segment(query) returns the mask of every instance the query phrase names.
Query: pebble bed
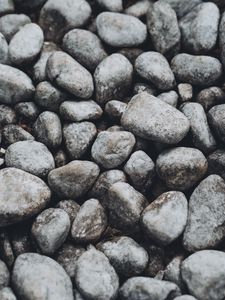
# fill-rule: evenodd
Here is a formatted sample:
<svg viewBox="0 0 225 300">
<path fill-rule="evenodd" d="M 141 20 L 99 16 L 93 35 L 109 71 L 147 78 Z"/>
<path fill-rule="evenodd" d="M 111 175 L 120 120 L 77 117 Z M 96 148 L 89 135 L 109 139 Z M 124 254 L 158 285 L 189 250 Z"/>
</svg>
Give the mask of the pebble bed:
<svg viewBox="0 0 225 300">
<path fill-rule="evenodd" d="M 0 0 L 0 300 L 225 300 L 225 50 L 225 0 L 158 0 Z"/>
</svg>

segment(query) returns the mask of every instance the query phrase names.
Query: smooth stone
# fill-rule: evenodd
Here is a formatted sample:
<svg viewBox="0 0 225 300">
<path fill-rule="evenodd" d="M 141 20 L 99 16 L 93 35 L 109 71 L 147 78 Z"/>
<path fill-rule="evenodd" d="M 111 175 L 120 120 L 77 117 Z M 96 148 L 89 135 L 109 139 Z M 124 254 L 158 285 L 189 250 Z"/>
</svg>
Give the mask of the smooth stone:
<svg viewBox="0 0 225 300">
<path fill-rule="evenodd" d="M 64 270 L 57 262 L 50 258 L 46 256 L 35 253 L 26 253 L 19 256 L 16 260 L 13 268 L 12 275 L 12 284 L 17 296 L 23 299 L 32 300 L 36 299 L 43 300 L 73 300 L 73 293 L 71 280 Z"/>
<path fill-rule="evenodd" d="M 7 64 L 9 63 L 8 52 L 8 44 L 3 34 L 2 35 L 0 31 L 0 63 L 3 64 Z"/>
<path fill-rule="evenodd" d="M 189 203 L 189 211 L 187 225 L 184 234 L 183 240 L 183 244 L 186 249 L 191 252 L 196 251 L 202 250 L 208 248 L 213 248 L 217 246 L 224 238 L 225 226 L 225 217 L 223 213 L 225 206 L 225 182 L 220 176 L 216 175 L 210 175 L 199 184 L 191 195 Z"/>
<path fill-rule="evenodd" d="M 98 166 L 94 163 L 89 161 L 83 161 L 75 160 L 62 167 L 53 170 L 49 173 L 48 178 L 48 183 L 52 190 L 63 197 L 68 198 L 75 199 L 82 196 L 87 193 L 87 191 L 91 188 L 98 176 L 100 171 Z"/>
<path fill-rule="evenodd" d="M 105 106 L 105 112 L 110 118 L 115 119 L 120 119 L 125 110 L 127 106 L 127 104 L 121 101 L 116 100 L 112 100 L 108 102 L 107 102 Z"/>
<path fill-rule="evenodd" d="M 8 269 L 5 263 L 3 262 L 5 261 L 0 260 L 0 290 L 9 285 L 10 278 L 10 274 Z"/>
<path fill-rule="evenodd" d="M 221 104 L 225 102 L 225 94 L 223 90 L 219 87 L 213 86 L 215 87 L 210 87 L 202 90 L 198 93 L 196 98 L 196 102 L 201 104 L 206 112 L 211 108 L 216 105 Z"/>
<path fill-rule="evenodd" d="M 17 300 L 16 297 L 11 288 L 7 287 L 6 287 L 0 290 L 0 299 L 3 300 Z"/>
<path fill-rule="evenodd" d="M 97 3 L 103 8 L 108 11 L 115 12 L 121 12 L 123 9 L 123 1 L 121 0 L 97 0 Z"/>
<path fill-rule="evenodd" d="M 208 161 L 208 170 L 209 174 L 216 174 L 220 176 L 225 180 L 225 151 L 222 149 L 217 149 L 217 150 L 210 154 L 207 159 Z"/>
<path fill-rule="evenodd" d="M 146 40 L 147 36 L 147 29 L 145 24 L 141 22 L 138 18 L 131 16 L 123 14 L 112 12 L 101 12 L 97 17 L 96 22 L 97 30 L 98 34 L 103 41 L 107 44 L 114 47 L 132 47 L 137 46 L 141 44 Z"/>
<path fill-rule="evenodd" d="M 51 54 L 47 62 L 46 71 L 47 75 L 51 82 L 56 84 L 56 85 L 77 97 L 84 99 L 89 98 L 92 96 L 94 89 L 92 75 L 81 65 L 69 55 L 67 53 L 60 51 L 56 51 Z"/>
<path fill-rule="evenodd" d="M 202 0 L 191 0 L 187 1 L 173 0 L 161 0 L 162 2 L 170 4 L 171 6 L 175 11 L 179 19 L 191 11 L 196 6 L 200 3 L 202 3 Z"/>
<path fill-rule="evenodd" d="M 1 193 L 0 204 L 0 226 L 2 227 L 16 223 L 22 221 L 31 217 L 39 212 L 44 209 L 44 208 L 50 200 L 51 192 L 47 185 L 39 178 L 33 175 L 21 170 L 14 168 L 5 168 L 0 171 L 0 187 Z"/>
<path fill-rule="evenodd" d="M 189 295 L 184 295 L 174 298 L 174 300 L 198 300 L 194 297 Z"/>
<path fill-rule="evenodd" d="M 157 98 L 176 108 L 178 100 L 178 98 L 179 98 L 177 93 L 175 93 L 177 92 L 172 90 L 172 91 L 162 93 L 157 96 Z"/>
<path fill-rule="evenodd" d="M 3 0 L 1 1 L 0 12 L 0 16 L 6 14 L 14 12 L 15 9 L 13 0 Z"/>
<path fill-rule="evenodd" d="M 181 264 L 184 259 L 185 258 L 181 255 L 177 256 L 175 256 L 169 263 L 166 267 L 163 278 L 164 279 L 168 281 L 173 282 L 179 286 L 181 290 L 184 290 L 184 285 L 181 274 Z"/>
<path fill-rule="evenodd" d="M 0 102 L 4 103 L 5 104 L 14 104 L 31 99 L 34 93 L 35 89 L 30 78 L 23 72 L 13 67 L 2 64 L 0 64 Z"/>
<path fill-rule="evenodd" d="M 77 215 L 78 212 L 80 208 L 80 205 L 78 204 L 73 200 L 69 200 L 71 199 L 67 200 L 62 200 L 57 203 L 56 208 L 59 208 L 65 211 L 69 216 L 71 223 L 71 225 Z"/>
<path fill-rule="evenodd" d="M 155 97 L 146 93 L 142 93 L 133 97 L 129 103 L 121 119 L 121 125 L 126 129 L 130 131 L 136 135 L 145 139 L 168 144 L 175 144 L 181 141 L 185 137 L 189 130 L 190 126 L 188 119 L 179 111 L 177 109 Z"/>
<path fill-rule="evenodd" d="M 187 83 L 182 83 L 178 84 L 178 87 L 177 87 L 180 99 L 183 102 L 187 102 L 192 100 L 193 96 L 193 89 L 192 85 L 191 85 Z"/>
<path fill-rule="evenodd" d="M 225 142 L 225 121 L 224 116 L 225 108 L 225 104 L 220 104 L 222 105 L 217 105 L 212 107 L 209 111 L 208 114 L 208 118 L 209 124 L 211 127 L 213 131 L 219 139 L 220 141 Z"/>
<path fill-rule="evenodd" d="M 150 2 L 147 0 L 141 0 L 133 4 L 124 10 L 124 13 L 138 18 L 141 18 L 146 15 L 147 12 L 150 6 Z"/>
</svg>

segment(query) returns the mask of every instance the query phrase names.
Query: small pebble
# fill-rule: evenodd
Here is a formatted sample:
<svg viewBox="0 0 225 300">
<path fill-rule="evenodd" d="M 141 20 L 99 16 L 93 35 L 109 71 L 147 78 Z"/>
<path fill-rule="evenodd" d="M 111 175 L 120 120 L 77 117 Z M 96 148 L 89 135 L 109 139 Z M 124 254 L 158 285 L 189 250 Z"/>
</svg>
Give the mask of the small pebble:
<svg viewBox="0 0 225 300">
<path fill-rule="evenodd" d="M 105 111 L 108 116 L 113 119 L 120 119 L 125 110 L 127 106 L 127 104 L 123 102 L 116 100 L 112 100 L 108 102 L 107 102 L 105 106 Z"/>
<path fill-rule="evenodd" d="M 178 94 L 174 91 L 168 91 L 170 92 L 165 92 L 158 95 L 157 98 L 176 108 L 178 100 Z"/>
<path fill-rule="evenodd" d="M 121 12 L 123 9 L 123 4 L 122 0 L 97 0 L 97 3 L 105 9 L 105 10 L 115 12 Z"/>
<path fill-rule="evenodd" d="M 139 1 L 138 1 L 124 10 L 124 13 L 138 18 L 141 18 L 146 15 L 147 12 L 150 6 L 150 2 L 147 0 L 141 0 Z"/>
<path fill-rule="evenodd" d="M 187 83 L 180 83 L 178 86 L 178 90 L 179 96 L 181 101 L 184 102 L 191 101 L 193 97 L 193 89 L 192 85 L 191 85 Z"/>
</svg>

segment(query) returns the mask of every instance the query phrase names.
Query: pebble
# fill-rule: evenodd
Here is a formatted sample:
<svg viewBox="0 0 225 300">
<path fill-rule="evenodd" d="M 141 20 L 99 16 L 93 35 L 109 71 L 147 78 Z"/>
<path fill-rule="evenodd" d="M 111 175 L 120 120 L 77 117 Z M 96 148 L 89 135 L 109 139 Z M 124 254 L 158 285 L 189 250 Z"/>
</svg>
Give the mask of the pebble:
<svg viewBox="0 0 225 300">
<path fill-rule="evenodd" d="M 78 204 L 73 200 L 62 200 L 57 203 L 56 208 L 59 208 L 65 211 L 68 215 L 70 219 L 71 223 L 71 225 L 77 215 L 78 212 L 80 208 L 80 205 Z"/>
<path fill-rule="evenodd" d="M 188 208 L 188 203 L 186 197 L 182 192 L 171 191 L 166 193 L 161 194 L 159 197 L 146 207 L 142 214 L 141 223 L 143 227 L 145 232 L 149 238 L 158 243 L 163 245 L 167 245 L 171 243 L 175 240 L 181 235 L 185 228 L 187 220 Z"/>
<path fill-rule="evenodd" d="M 147 25 L 151 40 L 156 50 L 157 51 L 165 55 L 169 55 L 170 56 L 174 54 L 179 50 L 180 46 L 180 42 L 181 36 L 176 14 L 170 5 L 164 2 L 159 1 L 151 5 L 147 13 Z"/>
<path fill-rule="evenodd" d="M 73 293 L 71 280 L 64 270 L 57 262 L 50 258 L 46 256 L 34 253 L 26 253 L 19 256 L 16 260 L 13 268 L 12 277 L 12 284 L 17 296 L 24 299 L 31 300 L 35 299 L 44 300 L 73 300 Z"/>
<path fill-rule="evenodd" d="M 15 105 L 15 107 L 16 113 L 22 118 L 26 120 L 32 121 L 36 120 L 36 119 L 40 113 L 40 110 L 38 106 L 33 102 L 21 102 Z"/>
<path fill-rule="evenodd" d="M 6 14 L 13 12 L 14 12 L 14 4 L 13 0 L 2 0 L 1 3 L 0 12 L 0 16 Z"/>
<path fill-rule="evenodd" d="M 97 67 L 94 73 L 95 88 L 95 92 L 96 100 L 100 105 L 103 105 L 110 100 L 115 100 L 113 99 L 122 100 L 127 94 L 131 87 L 133 76 L 133 69 L 132 65 L 126 57 L 121 54 L 114 53 L 103 60 Z"/>
<path fill-rule="evenodd" d="M 225 66 L 225 30 L 224 32 L 225 26 L 225 11 L 221 16 L 221 18 L 219 28 L 219 42 L 220 52 L 220 56 L 223 66 Z"/>
<path fill-rule="evenodd" d="M 0 299 L 3 300 L 17 300 L 16 297 L 11 288 L 7 287 L 6 287 L 0 290 Z"/>
<path fill-rule="evenodd" d="M 198 94 L 196 98 L 196 102 L 200 103 L 203 107 L 206 112 L 211 108 L 216 105 L 221 104 L 225 102 L 225 94 L 221 88 L 214 86 L 216 87 L 211 87 L 201 90 Z"/>
<path fill-rule="evenodd" d="M 225 121 L 224 116 L 225 108 L 225 104 L 220 104 L 222 105 L 217 105 L 212 107 L 209 111 L 208 114 L 208 118 L 209 124 L 214 131 L 217 137 L 223 142 L 225 142 Z"/>
<path fill-rule="evenodd" d="M 198 149 L 186 147 L 176 147 L 164 151 L 159 155 L 156 161 L 156 170 L 158 175 L 166 184 L 168 188 L 177 190 L 184 191 L 190 188 L 196 184 L 200 181 L 207 171 L 208 165 L 207 160 L 201 151 L 198 150 Z"/>
<path fill-rule="evenodd" d="M 138 57 L 135 62 L 135 69 L 140 76 L 156 86 L 158 89 L 163 90 L 168 90 L 174 87 L 175 83 L 175 80 L 174 75 L 170 67 L 168 62 L 165 57 L 161 54 L 157 52 L 149 51 L 150 52 L 145 52 L 143 53 L 139 56 Z"/>
<path fill-rule="evenodd" d="M 34 141 L 30 141 L 20 141 L 16 142 L 11 145 L 6 149 L 5 158 L 5 163 L 7 167 L 12 167 L 20 169 L 30 173 L 39 177 L 43 177 L 47 176 L 50 171 L 55 168 L 54 158 L 51 153 L 45 145 L 41 143 Z"/>
<path fill-rule="evenodd" d="M 32 225 L 31 232 L 32 236 L 43 254 L 50 255 L 56 252 L 61 245 L 63 244 L 67 237 L 70 229 L 70 220 L 68 214 L 64 210 L 57 208 L 48 208 L 38 215 L 34 221 Z"/>
<path fill-rule="evenodd" d="M 179 25 L 181 31 L 182 41 L 183 46 L 186 50 L 196 54 L 205 53 L 211 50 L 215 47 L 217 40 L 219 20 L 220 20 L 220 13 L 218 7 L 214 3 L 210 2 L 205 2 L 207 3 L 202 3 L 196 6 L 187 14 L 180 20 Z"/>
<path fill-rule="evenodd" d="M 194 297 L 189 295 L 181 295 L 183 296 L 179 296 L 175 298 L 173 299 L 175 300 L 198 300 Z"/>
<path fill-rule="evenodd" d="M 225 180 L 225 153 L 224 149 L 217 149 L 217 150 L 213 152 L 213 153 L 209 155 L 207 159 L 208 161 L 208 170 L 209 174 L 216 174 L 220 176 Z"/>
<path fill-rule="evenodd" d="M 147 204 L 145 197 L 139 192 L 135 190 L 132 186 L 127 183 L 119 181 L 111 185 L 108 192 L 109 200 L 107 204 L 107 207 L 109 211 L 109 217 L 111 222 L 115 228 L 121 229 L 125 232 L 133 232 L 139 230 L 139 223 L 141 214 Z"/>
<path fill-rule="evenodd" d="M 196 251 L 209 248 L 214 248 L 223 240 L 225 227 L 225 218 L 223 212 L 225 205 L 225 183 L 223 179 L 219 176 L 214 174 L 209 176 L 200 183 L 196 188 L 192 194 L 190 198 L 189 205 L 189 213 L 188 217 L 187 226 L 184 233 L 183 242 L 185 248 L 189 251 Z"/>
<path fill-rule="evenodd" d="M 15 104 L 19 102 L 25 101 L 30 99 L 34 93 L 35 89 L 30 78 L 23 72 L 13 67 L 1 64 L 0 65 L 0 102 L 6 104 Z"/>
<path fill-rule="evenodd" d="M 109 262 L 108 258 L 101 252 L 94 248 L 90 248 L 89 250 L 84 253 L 79 257 L 76 265 L 75 274 L 75 279 L 76 285 L 78 289 L 85 298 L 94 300 L 98 300 L 102 299 L 107 300 L 112 300 L 116 298 L 119 286 L 119 280 L 117 275 L 114 269 Z"/>
<path fill-rule="evenodd" d="M 168 144 L 175 144 L 181 141 L 186 135 L 189 130 L 190 126 L 188 119 L 179 111 L 168 104 L 158 99 L 153 96 L 146 93 L 142 93 L 133 97 L 132 99 L 128 104 L 127 108 L 122 116 L 121 121 L 122 126 L 136 135 L 145 139 Z"/>
<path fill-rule="evenodd" d="M 121 298 L 121 300 L 129 300 L 146 299 L 163 300 L 168 298 L 169 296 L 172 299 L 176 296 L 180 295 L 180 291 L 178 287 L 173 283 L 156 279 L 145 277 L 132 277 L 127 280 L 122 286 L 119 291 L 119 294 Z"/>
<path fill-rule="evenodd" d="M 31 21 L 31 20 L 27 15 L 23 14 L 6 14 L 6 15 L 0 18 L 0 31 L 4 36 L 6 39 L 8 43 L 16 33 L 25 25 L 32 22 Z"/>
<path fill-rule="evenodd" d="M 89 98 L 93 95 L 94 88 L 92 76 L 87 69 L 86 69 L 75 60 L 71 56 L 64 52 L 60 51 L 56 51 L 51 54 L 47 61 L 46 70 L 47 75 L 51 82 L 55 84 L 60 88 L 64 89 L 75 96 L 84 99 Z"/>
<path fill-rule="evenodd" d="M 157 96 L 157 98 L 176 108 L 178 101 L 178 94 L 174 91 L 173 90 L 171 91 L 162 93 Z"/>
<path fill-rule="evenodd" d="M 224 273 L 225 263 L 225 253 L 220 251 L 210 250 L 204 250 L 193 254 L 183 261 L 181 270 L 183 279 L 186 284 L 190 294 L 200 300 L 214 300 L 223 299 L 225 295 L 224 285 L 225 271 Z"/>
<path fill-rule="evenodd" d="M 115 12 L 121 12 L 123 9 L 123 1 L 121 0 L 97 0 L 97 3 L 103 8 L 108 11 Z"/>
<path fill-rule="evenodd" d="M 105 254 L 116 271 L 119 275 L 125 278 L 130 277 L 137 275 L 142 274 L 147 265 L 148 261 L 148 254 L 144 248 L 143 248 L 131 238 L 124 236 L 116 237 L 109 240 L 110 241 L 100 242 L 96 247 Z"/>
<path fill-rule="evenodd" d="M 51 41 L 60 42 L 60 41 L 65 33 L 74 28 L 84 26 L 88 21 L 91 15 L 91 8 L 88 2 L 84 0 L 75 0 L 77 1 L 69 0 L 48 0 L 42 8 L 40 13 L 39 22 L 40 25 L 43 29 L 45 35 L 45 39 Z"/>
<path fill-rule="evenodd" d="M 178 86 L 178 91 L 180 99 L 183 102 L 187 102 L 192 100 L 193 96 L 193 89 L 192 85 L 191 85 L 187 83 L 180 83 Z"/>
<path fill-rule="evenodd" d="M 3 34 L 2 35 L 0 31 L 0 63 L 3 64 L 7 64 L 9 62 L 8 53 L 8 44 Z"/>
<path fill-rule="evenodd" d="M 86 100 L 88 101 L 64 101 L 60 106 L 60 114 L 63 118 L 64 119 L 73 122 L 78 122 L 86 120 L 94 120 L 98 119 L 102 116 L 103 112 L 101 108 L 95 101 L 91 100 Z"/>
<path fill-rule="evenodd" d="M 202 2 L 202 0 L 193 0 L 182 2 L 179 0 L 161 0 L 162 2 L 170 4 L 171 6 L 175 11 L 179 19 L 194 9 L 194 7 L 198 5 L 198 4 Z"/>
<path fill-rule="evenodd" d="M 14 168 L 5 168 L 0 170 L 0 188 L 1 192 L 0 203 L 0 227 L 2 227 L 13 224 L 31 217 L 36 214 L 40 211 L 46 206 L 50 199 L 51 195 L 51 191 L 43 181 L 39 178 L 33 175 L 21 170 Z"/>
<path fill-rule="evenodd" d="M 216 147 L 216 142 L 208 124 L 207 117 L 203 108 L 201 104 L 191 102 L 193 103 L 185 103 L 180 109 L 188 119 L 190 123 L 192 138 L 193 143 L 196 148 L 206 153 L 212 152 Z"/>
<path fill-rule="evenodd" d="M 133 47 L 137 46 L 141 44 L 146 40 L 147 36 L 147 29 L 145 24 L 141 22 L 138 18 L 128 15 L 112 12 L 101 12 L 97 17 L 96 22 L 97 30 L 98 34 L 103 41 L 107 44 L 113 47 Z"/>
<path fill-rule="evenodd" d="M 43 33 L 42 30 L 37 24 L 33 23 L 28 23 L 21 28 L 12 38 L 9 45 L 9 58 L 12 63 L 16 65 L 21 65 L 30 63 L 37 57 L 41 50 L 43 45 L 44 39 Z"/>
<path fill-rule="evenodd" d="M 215 58 L 210 56 L 198 55 L 193 55 L 182 53 L 177 55 L 172 59 L 171 63 L 171 67 L 177 80 L 191 84 L 201 86 L 208 86 L 212 85 L 221 77 L 222 73 L 222 66 L 219 60 Z"/>
<path fill-rule="evenodd" d="M 120 119 L 127 106 L 127 104 L 123 102 L 116 100 L 112 100 L 108 102 L 107 102 L 105 106 L 105 112 L 110 118 L 115 119 Z"/>
<path fill-rule="evenodd" d="M 95 69 L 102 60 L 107 57 L 107 54 L 100 39 L 93 33 L 89 31 L 81 29 L 73 29 L 66 34 L 63 39 L 63 49 L 82 65 L 91 71 L 94 71 Z"/>
<path fill-rule="evenodd" d="M 184 258 L 181 254 L 180 256 L 175 256 L 166 267 L 165 271 L 164 272 L 164 279 L 168 281 L 172 282 L 178 285 L 182 291 L 184 288 L 184 284 L 182 280 L 181 271 L 181 264 Z"/>
<path fill-rule="evenodd" d="M 124 10 L 124 13 L 138 18 L 141 18 L 146 15 L 147 12 L 150 6 L 150 2 L 147 0 L 140 0 L 130 6 Z"/>
<path fill-rule="evenodd" d="M 3 262 L 5 261 L 0 260 L 0 290 L 9 285 L 10 275 L 9 271 L 5 263 Z"/>
<path fill-rule="evenodd" d="M 127 159 L 131 152 L 135 144 L 135 138 L 133 134 L 129 132 L 125 131 L 115 131 L 117 132 L 102 131 L 98 135 L 91 149 L 91 154 L 95 162 L 101 166 L 106 169 L 111 169 L 115 168 L 119 166 Z"/>
<path fill-rule="evenodd" d="M 59 147 L 62 141 L 62 133 L 61 122 L 57 114 L 53 112 L 45 111 L 44 112 L 40 114 L 38 118 L 36 120 L 33 126 L 34 132 L 34 134 L 37 140 L 45 145 L 50 148 L 55 148 Z"/>
<path fill-rule="evenodd" d="M 0 103 L 0 126 L 3 127 L 5 126 L 3 125 L 7 125 L 16 123 L 17 120 L 15 112 L 11 107 L 5 105 L 1 105 Z"/>
<path fill-rule="evenodd" d="M 94 163 L 89 161 L 83 161 L 75 160 L 62 167 L 53 170 L 49 173 L 48 178 L 48 183 L 51 189 L 61 196 L 67 198 L 75 199 L 82 196 L 87 193 L 87 192 L 93 185 L 98 176 L 100 171 L 98 166 Z"/>
<path fill-rule="evenodd" d="M 94 243 L 99 240 L 101 236 L 105 230 L 107 226 L 107 216 L 105 210 L 97 199 L 90 199 L 85 201 L 78 212 L 76 216 L 72 225 L 71 232 L 72 239 L 77 243 Z"/>
</svg>

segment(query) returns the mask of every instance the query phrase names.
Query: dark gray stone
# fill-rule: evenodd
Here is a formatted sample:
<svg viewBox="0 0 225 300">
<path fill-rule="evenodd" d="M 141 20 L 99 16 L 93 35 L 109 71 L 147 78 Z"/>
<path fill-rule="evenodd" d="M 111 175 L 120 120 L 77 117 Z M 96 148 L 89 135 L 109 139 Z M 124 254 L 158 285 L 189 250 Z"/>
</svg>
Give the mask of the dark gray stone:
<svg viewBox="0 0 225 300">
<path fill-rule="evenodd" d="M 208 113 L 208 120 L 211 127 L 214 131 L 217 137 L 223 142 L 225 142 L 225 121 L 224 116 L 225 108 L 225 104 L 220 104 L 222 105 L 217 105 L 211 108 Z"/>
<path fill-rule="evenodd" d="M 36 120 L 36 119 L 40 113 L 41 112 L 38 106 L 33 102 L 21 102 L 15 105 L 15 107 L 16 113 L 21 117 L 26 120 L 32 121 Z"/>
<path fill-rule="evenodd" d="M 78 204 L 73 200 L 61 200 L 56 206 L 56 208 L 59 208 L 65 211 L 69 216 L 71 223 L 71 225 L 77 215 L 78 212 L 80 208 L 80 205 Z"/>
<path fill-rule="evenodd" d="M 170 4 L 172 8 L 176 11 L 178 18 L 180 18 L 182 17 L 188 13 L 197 5 L 203 1 L 201 0 L 192 0 L 188 1 L 172 0 L 160 0 L 163 2 Z"/>
<path fill-rule="evenodd" d="M 16 123 L 17 120 L 15 112 L 11 107 L 4 105 L 0 105 L 0 126 L 3 127 L 5 126 L 3 125 L 7 125 Z"/>
<path fill-rule="evenodd" d="M 217 87 L 209 87 L 209 88 L 201 90 L 197 96 L 196 98 L 196 102 L 200 103 L 203 107 L 206 112 L 212 107 L 216 105 L 221 104 L 225 102 L 225 94 L 221 88 Z"/>
</svg>

